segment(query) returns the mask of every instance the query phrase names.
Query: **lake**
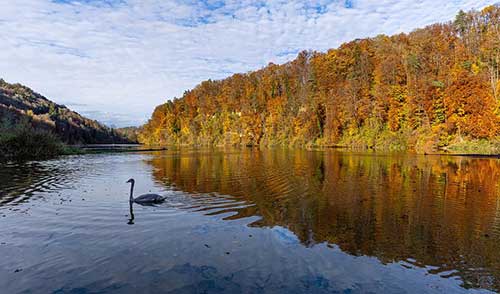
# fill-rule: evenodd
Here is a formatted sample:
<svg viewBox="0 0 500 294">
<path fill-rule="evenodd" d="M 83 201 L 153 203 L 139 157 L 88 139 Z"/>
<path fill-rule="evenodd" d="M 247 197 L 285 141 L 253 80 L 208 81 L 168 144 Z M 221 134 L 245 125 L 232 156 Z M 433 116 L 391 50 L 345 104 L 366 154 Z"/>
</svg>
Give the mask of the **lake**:
<svg viewBox="0 0 500 294">
<path fill-rule="evenodd" d="M 202 150 L 184 149 L 147 153 L 101 154 L 63 157 L 47 161 L 0 165 L 0 293 L 368 293 L 484 293 L 500 291 L 500 158 L 367 153 L 332 150 L 263 150 L 244 148 Z M 164 203 L 154 206 L 129 205 L 129 178 L 136 178 L 135 195 L 150 192 L 158 193 L 168 197 Z"/>
</svg>

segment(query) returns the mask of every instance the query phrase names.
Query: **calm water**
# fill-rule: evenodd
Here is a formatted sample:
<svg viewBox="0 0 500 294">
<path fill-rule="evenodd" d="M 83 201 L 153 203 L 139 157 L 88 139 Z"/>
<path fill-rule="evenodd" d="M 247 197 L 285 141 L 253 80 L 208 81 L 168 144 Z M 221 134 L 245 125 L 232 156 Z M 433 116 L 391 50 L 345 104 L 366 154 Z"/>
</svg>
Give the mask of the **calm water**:
<svg viewBox="0 0 500 294">
<path fill-rule="evenodd" d="M 429 293 L 492 292 L 500 290 L 500 159 L 433 156 L 363 154 L 334 151 L 266 150 L 241 150 L 169 151 L 153 154 L 119 154 L 74 156 L 50 161 L 0 166 L 0 293 L 7 293 L 268 293 Z M 129 186 L 124 182 L 131 177 L 136 178 L 136 193 L 156 192 L 169 197 L 164 204 L 153 206 L 133 205 L 133 220 L 128 201 Z"/>
</svg>

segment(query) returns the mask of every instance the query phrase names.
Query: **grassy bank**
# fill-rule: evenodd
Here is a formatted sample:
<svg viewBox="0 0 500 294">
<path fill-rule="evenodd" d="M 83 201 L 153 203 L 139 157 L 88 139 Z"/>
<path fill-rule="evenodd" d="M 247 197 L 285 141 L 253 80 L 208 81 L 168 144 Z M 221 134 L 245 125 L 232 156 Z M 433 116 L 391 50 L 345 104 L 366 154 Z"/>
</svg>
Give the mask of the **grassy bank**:
<svg viewBox="0 0 500 294">
<path fill-rule="evenodd" d="M 448 152 L 452 153 L 469 154 L 478 154 L 491 155 L 495 154 L 496 155 L 500 154 L 500 139 L 491 141 L 485 140 L 480 140 L 464 141 L 455 143 L 450 145 L 443 149 Z"/>
<path fill-rule="evenodd" d="M 461 154 L 469 154 L 496 155 L 500 154 L 500 137 L 489 139 L 475 139 L 456 135 L 452 136 L 448 135 L 437 127 L 420 128 L 415 130 L 407 129 L 403 129 L 396 132 L 391 131 L 383 127 L 364 127 L 355 132 L 344 134 L 341 138 L 338 145 L 350 149 L 370 149 L 384 152 L 387 151 L 403 151 L 412 152 L 420 154 L 436 154 L 440 153 Z M 321 144 L 316 145 L 321 146 Z"/>
<path fill-rule="evenodd" d="M 49 131 L 40 129 L 35 129 L 29 123 L 24 123 L 13 125 L 4 122 L 0 126 L 0 161 L 19 160 L 36 160 L 53 158 L 58 155 L 69 154 L 74 154 L 78 152 L 76 149 L 66 146 L 56 135 Z"/>
<path fill-rule="evenodd" d="M 60 155 L 94 154 L 105 153 L 111 153 L 160 151 L 165 150 L 165 148 L 154 148 L 131 149 L 123 147 L 103 148 L 105 147 L 93 148 L 89 148 L 84 145 L 79 146 L 67 145 L 55 134 L 51 131 L 33 127 L 27 120 L 14 123 L 4 119 L 0 124 L 0 162 L 11 161 L 41 160 L 53 158 Z"/>
<path fill-rule="evenodd" d="M 500 154 L 500 138 L 493 140 L 472 140 L 464 138 L 442 138 L 430 132 L 420 131 L 421 132 L 409 131 L 392 132 L 382 128 L 363 128 L 358 132 L 344 135 L 337 146 L 349 149 L 369 149 L 383 152 L 390 151 L 408 151 L 423 154 L 449 153 L 454 154 L 480 154 L 485 155 Z M 5 122 L 0 124 L 0 161 L 21 160 L 40 160 L 52 158 L 61 155 L 96 153 L 150 151 L 160 151 L 166 149 L 160 148 L 136 150 L 122 149 L 91 149 L 69 146 L 63 143 L 58 136 L 47 130 L 33 128 L 29 123 L 18 123 L 14 125 Z M 314 143 L 294 147 L 331 147 L 322 143 L 320 139 Z"/>
</svg>

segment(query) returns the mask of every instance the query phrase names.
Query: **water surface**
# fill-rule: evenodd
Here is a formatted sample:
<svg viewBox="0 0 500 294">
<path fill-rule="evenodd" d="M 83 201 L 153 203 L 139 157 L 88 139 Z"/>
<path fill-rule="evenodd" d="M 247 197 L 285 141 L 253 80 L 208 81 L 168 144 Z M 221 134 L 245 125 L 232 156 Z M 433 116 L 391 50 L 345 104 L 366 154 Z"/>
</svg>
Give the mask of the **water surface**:
<svg viewBox="0 0 500 294">
<path fill-rule="evenodd" d="M 170 293 L 405 293 L 493 292 L 500 290 L 500 160 L 492 158 L 374 154 L 332 151 L 231 149 L 227 150 L 194 150 L 182 149 L 155 153 L 103 154 L 64 157 L 58 160 L 0 165 L 0 289 L 6 293 Z M 132 218 L 128 200 L 129 186 L 124 182 L 131 177 L 136 178 L 136 193 L 156 192 L 169 197 L 165 203 L 155 206 L 134 205 Z"/>
</svg>

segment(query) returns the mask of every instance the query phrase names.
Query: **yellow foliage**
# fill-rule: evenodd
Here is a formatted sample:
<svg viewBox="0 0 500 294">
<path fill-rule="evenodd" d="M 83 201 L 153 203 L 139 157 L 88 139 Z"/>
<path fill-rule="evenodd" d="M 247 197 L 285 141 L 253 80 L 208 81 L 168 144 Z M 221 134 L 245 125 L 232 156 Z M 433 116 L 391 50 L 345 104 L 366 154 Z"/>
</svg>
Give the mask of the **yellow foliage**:
<svg viewBox="0 0 500 294">
<path fill-rule="evenodd" d="M 347 137 L 356 138 L 357 142 L 364 140 L 370 146 L 381 137 L 398 142 L 397 145 L 410 145 L 410 140 L 426 142 L 431 139 L 444 145 L 459 136 L 490 139 L 500 132 L 500 101 L 495 101 L 492 80 L 492 65 L 497 67 L 498 59 L 492 59 L 498 47 L 498 20 L 500 5 L 492 5 L 479 12 L 461 13 L 453 23 L 437 24 L 409 33 L 358 40 L 346 43 L 325 53 L 313 52 L 301 52 L 296 59 L 282 65 L 270 64 L 262 69 L 244 74 L 237 74 L 222 80 L 209 80 L 201 83 L 182 97 L 157 108 L 144 130 L 145 134 L 140 138 L 153 137 L 155 141 L 165 138 L 176 143 L 189 144 L 200 142 L 215 144 L 279 144 L 283 145 L 320 143 L 325 144 L 337 144 Z M 500 82 L 495 86 L 500 94 Z M 430 130 L 424 136 L 421 129 Z M 157 129 L 165 130 L 158 134 Z"/>
<path fill-rule="evenodd" d="M 475 63 L 471 65 L 471 70 L 476 76 L 481 70 L 481 68 Z"/>
</svg>

